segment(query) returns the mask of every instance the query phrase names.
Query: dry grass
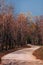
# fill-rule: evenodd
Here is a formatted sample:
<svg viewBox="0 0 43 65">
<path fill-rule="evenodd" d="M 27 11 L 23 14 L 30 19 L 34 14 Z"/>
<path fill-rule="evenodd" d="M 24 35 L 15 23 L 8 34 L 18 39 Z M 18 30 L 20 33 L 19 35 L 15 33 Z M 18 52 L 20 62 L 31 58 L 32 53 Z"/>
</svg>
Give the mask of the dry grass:
<svg viewBox="0 0 43 65">
<path fill-rule="evenodd" d="M 25 46 L 21 47 L 18 47 L 11 49 L 7 51 L 0 52 L 0 64 L 1 62 L 1 57 L 7 54 L 15 51 L 18 50 L 25 48 L 31 48 L 31 46 Z"/>
<path fill-rule="evenodd" d="M 33 55 L 36 56 L 37 59 L 43 60 L 43 46 L 38 49 L 34 51 Z"/>
</svg>

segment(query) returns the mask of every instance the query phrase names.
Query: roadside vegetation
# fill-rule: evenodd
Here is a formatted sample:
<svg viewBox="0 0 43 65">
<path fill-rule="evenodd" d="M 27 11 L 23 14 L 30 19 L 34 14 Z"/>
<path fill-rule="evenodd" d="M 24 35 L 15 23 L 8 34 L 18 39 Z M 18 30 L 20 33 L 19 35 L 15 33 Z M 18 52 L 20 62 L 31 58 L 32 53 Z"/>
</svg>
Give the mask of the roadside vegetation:
<svg viewBox="0 0 43 65">
<path fill-rule="evenodd" d="M 33 55 L 36 56 L 37 59 L 43 60 L 43 46 L 38 49 L 34 51 Z"/>
</svg>

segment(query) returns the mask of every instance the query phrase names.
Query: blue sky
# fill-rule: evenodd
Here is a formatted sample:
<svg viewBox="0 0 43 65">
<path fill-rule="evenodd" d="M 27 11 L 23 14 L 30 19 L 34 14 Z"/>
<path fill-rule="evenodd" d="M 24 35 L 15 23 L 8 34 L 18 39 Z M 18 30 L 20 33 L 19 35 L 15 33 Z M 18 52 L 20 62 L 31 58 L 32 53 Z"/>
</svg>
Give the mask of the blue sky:
<svg viewBox="0 0 43 65">
<path fill-rule="evenodd" d="M 33 16 L 39 15 L 43 15 L 43 0 L 6 0 L 6 3 L 9 4 L 13 5 L 13 6 L 15 9 L 15 13 L 19 14 L 21 12 L 25 13 L 30 12 L 31 12 Z"/>
</svg>

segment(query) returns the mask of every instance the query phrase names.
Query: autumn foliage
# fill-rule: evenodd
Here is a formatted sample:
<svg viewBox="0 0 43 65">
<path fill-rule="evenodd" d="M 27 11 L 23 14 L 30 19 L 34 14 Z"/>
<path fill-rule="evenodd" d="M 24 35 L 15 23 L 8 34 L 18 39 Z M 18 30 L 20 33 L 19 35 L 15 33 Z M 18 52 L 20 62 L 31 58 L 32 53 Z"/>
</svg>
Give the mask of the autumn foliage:
<svg viewBox="0 0 43 65">
<path fill-rule="evenodd" d="M 39 19 L 38 17 L 33 18 L 35 17 L 32 18 L 31 16 L 30 18 L 28 17 L 32 14 L 28 14 L 28 16 L 26 16 L 26 15 L 22 13 L 17 16 L 11 11 L 13 11 L 12 7 L 8 7 L 7 10 L 7 12 L 4 12 L 0 13 L 0 46 L 1 50 L 6 49 L 7 50 L 17 46 L 22 46 L 30 43 L 31 44 L 41 44 L 42 42 L 41 43 L 42 39 L 40 31 L 40 22 L 41 20 L 42 21 L 40 18 L 40 20 L 39 22 Z M 34 19 L 36 20 L 33 20 Z M 38 22 L 38 23 L 37 24 L 37 22 Z M 42 29 L 42 28 L 41 27 L 41 29 Z"/>
</svg>

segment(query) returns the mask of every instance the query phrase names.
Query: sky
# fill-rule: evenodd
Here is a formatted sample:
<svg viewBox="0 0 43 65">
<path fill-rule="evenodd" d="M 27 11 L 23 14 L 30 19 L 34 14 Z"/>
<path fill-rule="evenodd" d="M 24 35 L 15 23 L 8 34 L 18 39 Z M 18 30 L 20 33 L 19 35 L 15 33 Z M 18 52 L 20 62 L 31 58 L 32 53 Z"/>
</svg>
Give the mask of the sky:
<svg viewBox="0 0 43 65">
<path fill-rule="evenodd" d="M 6 0 L 6 4 L 9 4 L 7 5 L 11 4 L 15 9 L 15 13 L 18 14 L 22 12 L 24 13 L 31 12 L 33 16 L 36 16 L 43 15 L 43 0 Z"/>
</svg>

